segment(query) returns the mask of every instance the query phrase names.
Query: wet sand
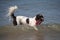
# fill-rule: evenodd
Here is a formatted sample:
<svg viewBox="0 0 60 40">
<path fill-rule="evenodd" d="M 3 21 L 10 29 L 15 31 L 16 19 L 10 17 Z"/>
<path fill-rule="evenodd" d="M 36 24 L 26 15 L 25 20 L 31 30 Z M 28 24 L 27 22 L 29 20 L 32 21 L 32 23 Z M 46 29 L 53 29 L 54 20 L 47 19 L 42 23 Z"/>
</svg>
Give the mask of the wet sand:
<svg viewBox="0 0 60 40">
<path fill-rule="evenodd" d="M 41 27 L 39 31 L 36 31 L 32 29 L 30 30 L 24 29 L 26 30 L 22 30 L 18 27 L 3 27 L 5 28 L 1 28 L 0 31 L 0 40 L 60 40 L 60 32 L 59 31 L 55 31 L 51 29 L 46 28 L 44 29 Z"/>
</svg>

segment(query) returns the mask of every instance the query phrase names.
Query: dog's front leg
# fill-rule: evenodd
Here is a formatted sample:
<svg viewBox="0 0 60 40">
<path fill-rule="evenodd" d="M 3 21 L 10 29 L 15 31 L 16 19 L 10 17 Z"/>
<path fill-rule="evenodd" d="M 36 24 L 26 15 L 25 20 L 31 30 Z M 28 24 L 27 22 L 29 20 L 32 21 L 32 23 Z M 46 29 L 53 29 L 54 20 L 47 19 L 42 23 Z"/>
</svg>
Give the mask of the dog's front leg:
<svg viewBox="0 0 60 40">
<path fill-rule="evenodd" d="M 35 26 L 32 27 L 37 31 L 38 31 L 38 28 Z"/>
</svg>

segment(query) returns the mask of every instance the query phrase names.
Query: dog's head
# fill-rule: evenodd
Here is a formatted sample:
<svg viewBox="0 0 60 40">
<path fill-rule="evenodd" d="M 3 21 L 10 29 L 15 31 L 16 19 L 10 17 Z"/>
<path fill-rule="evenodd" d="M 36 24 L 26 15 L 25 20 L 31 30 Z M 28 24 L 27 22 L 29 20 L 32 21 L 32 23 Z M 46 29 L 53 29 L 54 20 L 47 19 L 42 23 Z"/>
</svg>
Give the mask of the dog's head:
<svg viewBox="0 0 60 40">
<path fill-rule="evenodd" d="M 37 21 L 38 20 L 42 22 L 43 20 L 44 22 L 44 18 L 42 14 L 37 14 L 35 20 Z"/>
</svg>

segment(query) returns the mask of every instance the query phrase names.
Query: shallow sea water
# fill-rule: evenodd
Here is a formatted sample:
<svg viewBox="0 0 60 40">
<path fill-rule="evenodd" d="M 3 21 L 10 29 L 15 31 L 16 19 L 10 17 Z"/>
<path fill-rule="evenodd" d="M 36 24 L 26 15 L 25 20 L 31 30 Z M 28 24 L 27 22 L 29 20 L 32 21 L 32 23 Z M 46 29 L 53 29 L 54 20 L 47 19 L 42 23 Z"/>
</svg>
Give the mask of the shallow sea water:
<svg viewBox="0 0 60 40">
<path fill-rule="evenodd" d="M 55 29 L 53 28 L 47 27 L 44 25 L 45 26 L 42 25 L 38 27 L 39 31 L 35 31 L 33 28 L 25 26 L 21 26 L 17 27 L 18 26 L 13 26 L 9 25 L 11 26 L 5 26 L 0 28 L 0 39 L 3 40 L 60 40 L 60 30 Z M 53 29 L 54 29 L 54 30 L 53 31 Z"/>
</svg>

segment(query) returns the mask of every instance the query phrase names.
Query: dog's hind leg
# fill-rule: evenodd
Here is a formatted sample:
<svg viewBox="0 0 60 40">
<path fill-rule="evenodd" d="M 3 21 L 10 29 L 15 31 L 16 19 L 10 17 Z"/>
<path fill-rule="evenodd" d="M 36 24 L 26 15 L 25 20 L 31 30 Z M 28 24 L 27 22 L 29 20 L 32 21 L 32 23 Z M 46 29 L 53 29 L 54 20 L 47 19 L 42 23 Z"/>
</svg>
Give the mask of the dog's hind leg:
<svg viewBox="0 0 60 40">
<path fill-rule="evenodd" d="M 24 23 L 20 22 L 22 21 L 17 19 L 17 25 L 22 25 Z"/>
<path fill-rule="evenodd" d="M 21 25 L 24 23 L 20 22 L 20 26 Z"/>
</svg>

